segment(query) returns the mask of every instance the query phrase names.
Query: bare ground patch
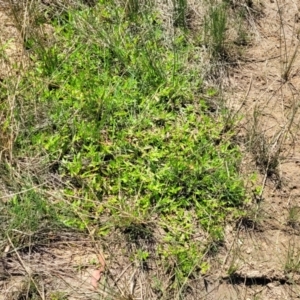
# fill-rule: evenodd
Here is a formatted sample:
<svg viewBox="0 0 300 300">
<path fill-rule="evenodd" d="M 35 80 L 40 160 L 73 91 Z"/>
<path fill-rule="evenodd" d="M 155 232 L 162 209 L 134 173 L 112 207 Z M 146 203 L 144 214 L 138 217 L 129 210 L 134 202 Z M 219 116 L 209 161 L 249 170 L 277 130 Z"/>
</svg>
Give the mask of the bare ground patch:
<svg viewBox="0 0 300 300">
<path fill-rule="evenodd" d="M 238 230 L 226 235 L 226 244 L 225 253 L 219 257 L 223 264 L 223 279 L 228 277 L 216 290 L 212 291 L 212 299 L 295 299 L 299 297 L 300 290 L 298 257 L 300 252 L 299 247 L 298 217 L 299 195 L 299 162 L 300 152 L 298 135 L 299 125 L 299 67 L 300 60 L 299 53 L 299 22 L 298 18 L 299 8 L 294 1 L 262 1 L 262 8 L 263 17 L 257 19 L 255 25 L 252 29 L 253 39 L 250 45 L 245 48 L 244 56 L 239 62 L 237 67 L 230 69 L 228 90 L 231 106 L 240 108 L 245 117 L 243 127 L 245 145 L 252 154 L 252 159 L 247 158 L 246 169 L 259 170 L 260 174 L 259 180 L 263 188 L 260 193 L 261 197 L 253 202 L 251 210 L 251 217 L 244 223 L 239 223 Z M 277 164 L 271 169 L 272 158 Z"/>
</svg>

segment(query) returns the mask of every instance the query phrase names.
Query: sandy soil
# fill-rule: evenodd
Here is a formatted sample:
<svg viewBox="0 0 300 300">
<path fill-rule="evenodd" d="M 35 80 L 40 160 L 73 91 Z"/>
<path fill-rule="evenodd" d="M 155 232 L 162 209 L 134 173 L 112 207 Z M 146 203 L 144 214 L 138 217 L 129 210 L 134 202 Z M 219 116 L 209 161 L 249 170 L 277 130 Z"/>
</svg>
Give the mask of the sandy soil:
<svg viewBox="0 0 300 300">
<path fill-rule="evenodd" d="M 1 31 L 0 38 L 0 80 L 4 79 L 4 77 L 9 75 L 16 70 L 20 69 L 16 65 L 22 61 L 23 51 L 23 45 L 20 32 L 16 27 L 11 16 L 6 13 L 8 9 L 4 5 L 2 6 L 0 0 L 0 33 Z"/>
<path fill-rule="evenodd" d="M 254 212 L 257 222 L 255 229 L 252 223 L 242 226 L 237 230 L 229 230 L 226 236 L 226 244 L 223 255 L 219 255 L 219 259 L 224 262 L 220 282 L 212 281 L 211 294 L 205 299 L 298 299 L 300 295 L 300 249 L 299 226 L 300 216 L 298 212 L 300 205 L 300 160 L 300 147 L 298 135 L 299 129 L 299 112 L 295 109 L 299 104 L 299 91 L 300 87 L 299 68 L 300 63 L 299 48 L 299 31 L 300 27 L 299 10 L 300 4 L 291 0 L 265 1 L 256 4 L 262 14 L 255 22 L 251 29 L 253 36 L 251 44 L 246 47 L 243 58 L 239 60 L 238 67 L 230 69 L 228 95 L 231 100 L 231 105 L 236 108 L 242 106 L 241 112 L 245 115 L 245 128 L 250 129 L 254 122 L 254 112 L 259 112 L 259 128 L 275 151 L 280 145 L 281 134 L 285 133 L 287 138 L 282 142 L 282 151 L 279 158 L 279 173 L 276 179 L 266 178 L 262 174 L 260 178 L 261 184 L 265 183 L 262 195 L 262 201 L 254 205 Z M 234 268 L 233 276 L 228 276 L 229 268 Z M 291 209 L 293 210 L 295 222 L 291 222 Z M 293 110 L 295 112 L 294 121 L 290 122 Z M 251 166 L 251 161 L 245 161 L 247 167 Z"/>
</svg>

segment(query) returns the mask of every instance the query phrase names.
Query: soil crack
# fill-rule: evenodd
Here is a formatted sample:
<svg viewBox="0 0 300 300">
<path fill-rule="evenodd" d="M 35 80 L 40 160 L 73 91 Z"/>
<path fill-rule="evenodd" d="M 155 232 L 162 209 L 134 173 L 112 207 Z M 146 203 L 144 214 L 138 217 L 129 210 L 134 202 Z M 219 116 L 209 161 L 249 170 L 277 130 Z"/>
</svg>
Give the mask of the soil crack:
<svg viewBox="0 0 300 300">
<path fill-rule="evenodd" d="M 242 284 L 246 286 L 265 286 L 271 283 L 276 283 L 276 285 L 284 285 L 286 284 L 291 285 L 296 283 L 300 283 L 300 276 L 298 276 L 290 277 L 289 274 L 276 274 L 272 275 L 264 274 L 259 271 L 253 270 L 252 270 L 247 273 L 241 273 L 237 272 L 231 275 L 226 275 L 222 276 L 222 280 L 229 284 L 234 285 L 238 285 Z"/>
</svg>

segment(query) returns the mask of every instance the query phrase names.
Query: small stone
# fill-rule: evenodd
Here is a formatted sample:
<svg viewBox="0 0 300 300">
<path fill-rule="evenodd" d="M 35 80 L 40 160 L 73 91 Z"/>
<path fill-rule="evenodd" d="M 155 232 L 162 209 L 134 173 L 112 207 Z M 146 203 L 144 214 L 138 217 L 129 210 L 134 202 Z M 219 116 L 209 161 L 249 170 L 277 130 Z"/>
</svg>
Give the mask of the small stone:
<svg viewBox="0 0 300 300">
<path fill-rule="evenodd" d="M 277 287 L 281 285 L 279 281 L 273 281 L 275 282 L 271 282 L 267 284 L 267 287 L 271 289 L 272 288 L 273 288 Z"/>
<path fill-rule="evenodd" d="M 251 253 L 251 249 L 249 247 L 247 250 L 246 248 L 246 253 L 249 254 Z"/>
</svg>

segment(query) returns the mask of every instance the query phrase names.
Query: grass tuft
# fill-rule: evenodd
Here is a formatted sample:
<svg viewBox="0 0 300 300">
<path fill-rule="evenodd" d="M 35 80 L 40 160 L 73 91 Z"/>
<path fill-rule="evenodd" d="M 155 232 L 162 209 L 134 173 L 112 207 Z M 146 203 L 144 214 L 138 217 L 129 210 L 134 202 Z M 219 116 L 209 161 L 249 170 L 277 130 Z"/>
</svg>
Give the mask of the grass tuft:
<svg viewBox="0 0 300 300">
<path fill-rule="evenodd" d="M 294 229 L 295 229 L 299 228 L 300 216 L 300 207 L 296 206 L 291 206 L 288 211 L 288 216 L 287 225 L 290 226 Z"/>
<path fill-rule="evenodd" d="M 205 21 L 204 31 L 205 43 L 207 45 L 210 47 L 210 52 L 212 57 L 217 60 L 226 58 L 226 47 L 225 45 L 226 41 L 227 19 L 227 5 L 224 3 L 214 5 L 209 8 L 208 15 Z"/>
</svg>

